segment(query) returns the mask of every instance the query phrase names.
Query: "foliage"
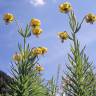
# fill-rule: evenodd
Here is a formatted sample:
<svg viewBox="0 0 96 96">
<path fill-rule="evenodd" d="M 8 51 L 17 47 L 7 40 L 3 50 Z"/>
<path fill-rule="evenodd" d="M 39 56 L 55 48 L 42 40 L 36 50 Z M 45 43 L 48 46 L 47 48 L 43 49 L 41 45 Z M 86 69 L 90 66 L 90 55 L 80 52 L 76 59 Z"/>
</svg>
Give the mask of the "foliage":
<svg viewBox="0 0 96 96">
<path fill-rule="evenodd" d="M 59 84 L 60 74 L 60 65 L 58 65 L 57 75 L 56 80 L 54 76 L 52 76 L 52 77 L 47 83 L 47 89 L 48 93 L 47 91 L 47 96 L 56 96 L 59 90 L 59 86 L 60 88 Z"/>
<path fill-rule="evenodd" d="M 23 30 L 20 26 L 18 33 L 19 31 L 19 33 L 23 38 L 23 47 L 22 44 L 18 44 L 19 52 L 20 53 L 16 53 L 13 57 L 14 63 L 12 61 L 11 71 L 13 75 L 13 79 L 14 79 L 13 83 L 9 85 L 9 87 L 12 92 L 11 91 L 10 96 L 46 96 L 47 89 L 46 88 L 43 83 L 43 79 L 41 79 L 41 72 L 39 72 L 43 70 L 41 70 L 38 72 L 35 67 L 38 65 L 38 61 L 39 59 L 38 54 L 33 54 L 33 49 L 30 49 L 30 47 L 28 43 L 27 45 L 26 39 L 31 36 L 31 30 L 29 25 L 27 25 L 25 29 L 25 31 L 23 31 Z"/>
<path fill-rule="evenodd" d="M 44 84 L 44 78 L 43 80 L 42 75 L 41 71 L 45 70 L 44 69 L 38 62 L 39 60 L 39 56 L 40 56 L 44 55 L 47 51 L 47 48 L 39 46 L 40 47 L 34 48 L 30 48 L 29 42 L 28 44 L 27 42 L 27 38 L 31 37 L 31 34 L 35 35 L 36 37 L 40 37 L 39 36 L 43 31 L 40 26 L 41 26 L 41 24 L 40 20 L 35 18 L 33 20 L 32 18 L 30 22 L 26 27 L 24 31 L 21 26 L 18 23 L 15 17 L 10 13 L 5 14 L 3 18 L 6 24 L 13 23 L 11 22 L 15 21 L 19 28 L 18 33 L 23 39 L 23 44 L 19 43 L 18 42 L 18 46 L 19 52 L 17 52 L 13 55 L 13 59 L 11 67 L 12 76 L 14 76 L 12 78 L 7 76 L 4 72 L 4 74 L 1 72 L 0 75 L 2 73 L 4 77 L 3 77 L 5 81 L 2 81 L 2 76 L 0 76 L 0 89 L 1 93 L 0 96 L 56 96 L 59 91 L 63 91 L 60 94 L 60 96 L 63 96 L 65 92 L 66 96 L 95 96 L 96 94 L 96 79 L 92 64 L 93 63 L 89 62 L 89 59 L 85 53 L 85 47 L 81 49 L 80 43 L 77 38 L 76 36 L 81 28 L 84 21 L 85 19 L 86 23 L 88 23 L 93 24 L 96 20 L 96 15 L 90 13 L 85 16 L 84 17 L 81 22 L 82 23 L 78 23 L 72 7 L 70 3 L 67 2 L 60 4 L 59 9 L 60 12 L 64 14 L 68 15 L 70 28 L 71 28 L 71 35 L 68 34 L 67 31 L 57 33 L 63 44 L 65 40 L 70 39 L 72 42 L 70 50 L 71 52 L 68 56 L 69 64 L 66 64 L 67 68 L 67 72 L 65 78 L 63 75 L 62 78 L 62 85 L 61 85 L 58 85 L 59 80 L 59 76 L 60 66 L 58 66 L 57 79 L 55 79 L 53 75 L 52 79 L 47 82 L 47 84 Z M 7 94 L 5 91 L 5 93 L 1 90 L 4 86 L 5 89 L 9 88 Z M 11 80 L 12 80 L 12 82 L 8 82 Z M 61 87 L 61 86 L 62 86 L 62 90 Z"/>
<path fill-rule="evenodd" d="M 64 91 L 66 94 L 66 96 L 95 96 L 96 94 L 95 89 L 96 91 L 96 78 L 94 72 L 93 73 L 92 63 L 89 62 L 89 58 L 86 55 L 84 51 L 85 51 L 85 46 L 84 48 L 80 50 L 80 43 L 76 37 L 77 32 L 78 33 L 85 18 L 85 16 L 83 19 L 81 23 L 79 24 L 76 19 L 76 17 L 73 11 L 68 14 L 69 18 L 69 23 L 72 30 L 71 35 L 73 36 L 69 36 L 69 38 L 72 42 L 71 49 L 70 47 L 71 53 L 72 54 L 68 54 L 68 59 L 70 64 L 65 66 L 67 66 L 68 73 L 67 71 L 66 75 L 67 76 L 62 78 Z"/>
<path fill-rule="evenodd" d="M 11 89 L 10 91 L 8 87 L 7 84 L 11 84 L 13 81 L 13 79 L 8 75 L 4 72 L 2 71 L 0 71 L 0 94 L 4 94 L 5 95 L 11 92 Z"/>
</svg>

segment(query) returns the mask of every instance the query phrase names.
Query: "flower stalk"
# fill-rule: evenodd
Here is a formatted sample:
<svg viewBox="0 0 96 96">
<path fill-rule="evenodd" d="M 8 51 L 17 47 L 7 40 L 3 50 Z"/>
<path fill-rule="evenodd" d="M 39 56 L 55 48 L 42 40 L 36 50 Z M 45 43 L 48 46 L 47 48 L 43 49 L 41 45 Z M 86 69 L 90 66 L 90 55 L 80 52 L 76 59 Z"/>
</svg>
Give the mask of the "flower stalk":
<svg viewBox="0 0 96 96">
<path fill-rule="evenodd" d="M 96 21 L 95 18 L 96 16 L 93 14 L 89 14 L 85 16 L 84 17 L 81 22 L 82 23 L 78 23 L 78 22 L 75 15 L 73 10 L 72 9 L 70 13 L 70 9 L 67 13 L 69 18 L 69 23 L 72 33 L 71 31 L 71 36 L 69 36 L 69 38 L 72 42 L 71 49 L 71 54 L 68 54 L 68 56 L 69 64 L 66 65 L 67 67 L 68 72 L 67 72 L 65 77 L 62 78 L 63 92 L 61 92 L 66 94 L 66 96 L 95 96 L 93 91 L 94 89 L 95 91 L 96 87 L 94 87 L 93 86 L 94 83 L 95 85 L 96 86 L 95 73 L 93 72 L 92 65 L 89 61 L 89 60 L 84 51 L 85 50 L 85 46 L 81 51 L 80 48 L 80 44 L 76 36 L 78 32 L 79 32 L 84 21 L 85 19 L 86 23 L 88 23 L 92 24 Z"/>
<path fill-rule="evenodd" d="M 33 54 L 32 49 L 33 51 L 33 47 L 31 50 L 29 44 L 27 44 L 27 38 L 31 37 L 32 28 L 33 29 L 38 27 L 40 29 L 41 22 L 39 21 L 41 20 L 36 19 L 32 19 L 31 21 L 31 25 L 29 24 L 27 24 L 25 30 L 23 30 L 23 29 L 18 23 L 16 19 L 17 18 L 11 19 L 13 18 L 13 14 L 9 14 L 9 13 L 6 15 L 4 15 L 4 21 L 9 23 L 13 21 L 14 20 L 18 27 L 18 31 L 19 35 L 23 38 L 23 44 L 18 44 L 19 51 L 20 52 L 13 55 L 13 59 L 15 62 L 14 61 L 11 67 L 11 71 L 13 75 L 13 78 L 14 82 L 12 84 L 8 85 L 9 87 L 12 91 L 9 96 L 46 96 L 47 90 L 48 89 L 44 86 L 43 81 L 41 77 L 41 71 L 45 70 L 44 69 L 41 65 L 39 67 L 38 64 L 38 54 Z M 44 47 L 41 47 L 39 48 L 42 53 L 39 55 L 44 55 L 47 51 L 48 50 Z M 38 29 L 36 32 L 36 34 L 32 34 L 38 36 L 42 33 L 38 33 Z"/>
</svg>

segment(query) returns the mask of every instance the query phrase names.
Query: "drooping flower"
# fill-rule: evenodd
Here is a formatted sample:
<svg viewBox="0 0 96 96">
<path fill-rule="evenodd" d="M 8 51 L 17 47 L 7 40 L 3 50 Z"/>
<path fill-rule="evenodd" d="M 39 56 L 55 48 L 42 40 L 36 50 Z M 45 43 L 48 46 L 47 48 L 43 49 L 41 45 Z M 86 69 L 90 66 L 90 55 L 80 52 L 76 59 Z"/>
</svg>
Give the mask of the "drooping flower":
<svg viewBox="0 0 96 96">
<path fill-rule="evenodd" d="M 68 39 L 68 34 L 65 30 L 64 32 L 59 32 L 58 35 L 62 42 L 65 42 L 63 41 Z"/>
<path fill-rule="evenodd" d="M 48 49 L 45 47 L 38 47 L 41 48 L 42 52 L 42 54 L 43 56 L 46 52 L 47 54 Z"/>
<path fill-rule="evenodd" d="M 40 72 L 44 70 L 44 69 L 41 65 L 37 65 L 36 68 L 37 71 Z"/>
<path fill-rule="evenodd" d="M 20 62 L 22 59 L 22 55 L 19 53 L 15 53 L 13 56 L 13 60 L 17 62 Z"/>
<path fill-rule="evenodd" d="M 95 15 L 91 13 L 90 13 L 86 15 L 85 18 L 86 22 L 92 24 L 96 21 L 96 15 Z"/>
<path fill-rule="evenodd" d="M 71 11 L 72 9 L 72 7 L 70 3 L 68 2 L 64 2 L 66 3 L 63 3 L 59 5 L 59 9 L 61 13 L 67 13 Z"/>
<path fill-rule="evenodd" d="M 33 28 L 32 31 L 33 35 L 35 35 L 37 37 L 41 34 L 43 30 L 41 28 L 37 27 L 35 28 Z"/>
<path fill-rule="evenodd" d="M 35 55 L 41 55 L 42 53 L 42 52 L 41 48 L 37 47 L 39 48 L 34 48 L 32 49 L 32 53 Z"/>
<path fill-rule="evenodd" d="M 14 18 L 13 14 L 9 13 L 5 13 L 7 14 L 4 14 L 3 18 L 6 23 L 11 23 L 14 19 Z"/>
<path fill-rule="evenodd" d="M 42 25 L 41 24 L 41 23 L 39 19 L 34 19 L 36 18 L 32 19 L 31 18 L 30 26 L 34 27 Z"/>
<path fill-rule="evenodd" d="M 38 48 L 33 48 L 32 51 L 33 55 L 43 55 L 48 52 L 46 51 L 49 50 L 45 47 L 36 47 Z"/>
</svg>

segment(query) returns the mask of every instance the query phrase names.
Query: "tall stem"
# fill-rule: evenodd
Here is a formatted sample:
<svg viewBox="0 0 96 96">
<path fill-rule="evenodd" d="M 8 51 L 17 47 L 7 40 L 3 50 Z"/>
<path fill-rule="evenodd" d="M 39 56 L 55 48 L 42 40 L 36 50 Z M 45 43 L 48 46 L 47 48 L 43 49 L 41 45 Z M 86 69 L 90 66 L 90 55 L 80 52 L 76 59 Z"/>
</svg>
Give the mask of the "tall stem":
<svg viewBox="0 0 96 96">
<path fill-rule="evenodd" d="M 76 35 L 74 31 L 73 36 L 73 41 L 75 49 L 76 51 Z"/>
<path fill-rule="evenodd" d="M 24 37 L 24 58 L 25 60 L 25 56 L 26 46 L 26 37 Z"/>
</svg>

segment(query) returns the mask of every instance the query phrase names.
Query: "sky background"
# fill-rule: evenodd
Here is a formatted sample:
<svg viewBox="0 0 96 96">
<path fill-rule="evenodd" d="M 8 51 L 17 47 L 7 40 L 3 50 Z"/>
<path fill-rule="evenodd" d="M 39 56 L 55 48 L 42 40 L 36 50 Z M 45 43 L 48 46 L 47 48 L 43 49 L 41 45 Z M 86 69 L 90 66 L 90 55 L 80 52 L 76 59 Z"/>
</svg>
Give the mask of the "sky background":
<svg viewBox="0 0 96 96">
<path fill-rule="evenodd" d="M 22 39 L 18 34 L 17 32 L 18 28 L 15 23 L 15 22 L 11 24 L 7 25 L 5 25 L 5 24 L 2 18 L 3 18 L 3 14 L 8 13 L 13 13 L 16 18 L 23 28 L 25 28 L 26 24 L 29 23 L 32 18 L 36 18 L 40 19 L 42 23 L 41 28 L 44 30 L 40 38 L 36 38 L 36 37 L 32 35 L 27 41 L 30 43 L 31 48 L 33 47 L 44 46 L 48 48 L 48 52 L 44 57 L 40 57 L 40 59 L 39 63 L 45 68 L 43 77 L 44 76 L 46 79 L 50 79 L 52 75 L 56 74 L 58 64 L 61 64 L 61 70 L 65 71 L 66 69 L 65 63 L 67 63 L 67 53 L 70 52 L 70 46 L 71 42 L 68 40 L 62 44 L 58 38 L 57 35 L 58 31 L 59 32 L 67 30 L 70 35 L 70 29 L 69 27 L 67 15 L 65 15 L 59 12 L 58 7 L 58 5 L 66 1 L 66 0 L 4 0 L 0 0 L 0 70 L 2 70 L 7 73 L 10 74 L 10 67 L 12 59 L 12 55 L 17 51 L 18 51 L 18 45 L 17 47 L 18 42 L 21 42 L 22 44 Z M 90 61 L 93 61 L 94 63 L 94 67 L 96 64 L 96 43 L 96 23 L 92 24 L 94 25 L 87 24 L 84 22 L 82 27 L 80 31 L 77 36 L 80 42 L 82 47 L 85 45 L 87 46 L 86 51 L 87 55 L 90 57 Z M 80 22 L 85 15 L 91 12 L 92 13 L 96 14 L 96 0 L 67 0 L 69 2 L 70 2 L 74 9 L 74 10 L 79 22 Z"/>
</svg>

